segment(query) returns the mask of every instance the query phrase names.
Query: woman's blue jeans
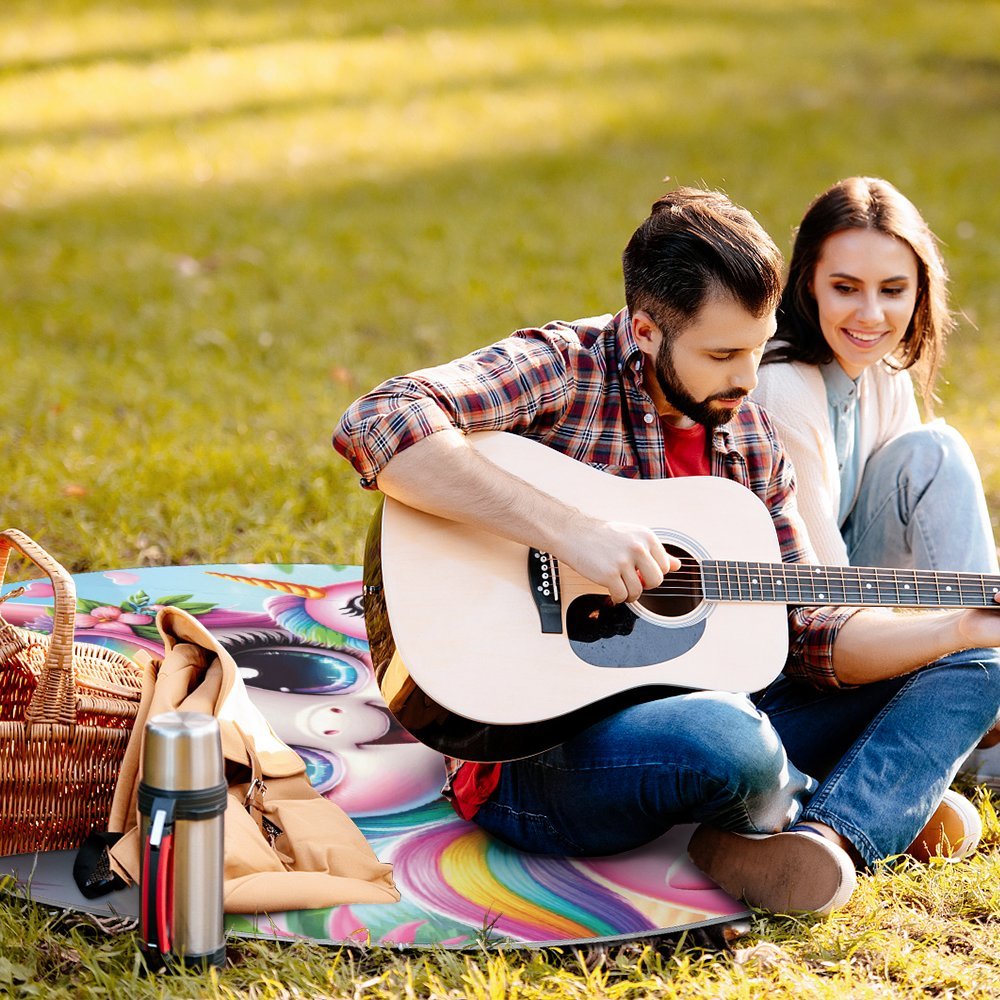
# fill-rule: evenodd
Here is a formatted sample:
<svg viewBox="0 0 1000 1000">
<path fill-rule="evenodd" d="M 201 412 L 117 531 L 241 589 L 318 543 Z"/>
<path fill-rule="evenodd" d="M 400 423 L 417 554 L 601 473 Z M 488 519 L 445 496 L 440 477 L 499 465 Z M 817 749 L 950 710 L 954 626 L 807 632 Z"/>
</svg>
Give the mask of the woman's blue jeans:
<svg viewBox="0 0 1000 1000">
<path fill-rule="evenodd" d="M 939 420 L 894 438 L 868 459 L 854 507 L 842 529 L 851 565 L 957 571 L 998 574 L 997 552 L 978 469 L 969 447 L 959 433 Z M 974 778 L 1000 784 L 1000 746 L 973 752 L 960 768 Z"/>
<path fill-rule="evenodd" d="M 867 460 L 855 505 L 841 529 L 852 565 L 958 571 L 992 574 L 998 573 L 997 553 L 978 469 L 970 449 L 960 434 L 940 420 L 893 438 Z"/>
<path fill-rule="evenodd" d="M 991 725 L 1000 701 L 1000 660 L 995 649 L 957 653 L 907 676 L 849 689 L 820 690 L 782 677 L 754 699 L 730 693 L 683 693 L 631 707 L 593 726 L 561 746 L 531 758 L 505 764 L 498 788 L 476 815 L 477 824 L 525 851 L 566 855 L 606 855 L 639 847 L 679 823 L 702 822 L 743 833 L 777 832 L 800 817 L 824 822 L 848 838 L 868 865 L 905 850 L 929 818 L 964 757 Z"/>
</svg>

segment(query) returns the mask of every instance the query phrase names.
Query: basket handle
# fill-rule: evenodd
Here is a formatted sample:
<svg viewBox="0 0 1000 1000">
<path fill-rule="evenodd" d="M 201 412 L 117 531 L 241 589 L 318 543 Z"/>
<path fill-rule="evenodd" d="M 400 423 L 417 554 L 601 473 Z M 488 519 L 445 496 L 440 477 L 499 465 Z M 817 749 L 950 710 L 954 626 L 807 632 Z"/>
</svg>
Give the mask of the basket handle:
<svg viewBox="0 0 1000 1000">
<path fill-rule="evenodd" d="M 11 548 L 15 549 L 45 572 L 52 582 L 54 597 L 54 624 L 40 678 L 25 715 L 25 722 L 30 725 L 51 723 L 76 726 L 76 701 L 73 665 L 74 617 L 76 609 L 76 595 L 74 581 L 68 572 L 34 540 L 14 527 L 0 532 L 0 584 L 5 577 Z"/>
</svg>

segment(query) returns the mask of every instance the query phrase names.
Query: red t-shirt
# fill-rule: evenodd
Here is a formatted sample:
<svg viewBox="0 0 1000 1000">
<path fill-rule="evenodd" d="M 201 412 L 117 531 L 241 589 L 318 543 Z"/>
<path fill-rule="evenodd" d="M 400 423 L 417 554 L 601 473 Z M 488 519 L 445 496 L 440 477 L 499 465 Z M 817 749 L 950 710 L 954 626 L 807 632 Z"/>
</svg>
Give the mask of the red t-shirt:
<svg viewBox="0 0 1000 1000">
<path fill-rule="evenodd" d="M 660 419 L 665 441 L 665 460 L 671 478 L 676 477 L 710 475 L 709 440 L 706 428 L 700 423 L 690 427 L 678 428 Z M 452 806 L 463 819 L 471 819 L 496 788 L 500 780 L 502 763 L 477 763 L 467 762 L 460 767 L 451 784 Z"/>
<path fill-rule="evenodd" d="M 708 433 L 705 425 L 697 424 L 690 427 L 676 427 L 661 418 L 660 422 L 665 440 L 665 461 L 671 478 L 678 478 L 688 476 L 710 476 L 709 441 Z"/>
</svg>

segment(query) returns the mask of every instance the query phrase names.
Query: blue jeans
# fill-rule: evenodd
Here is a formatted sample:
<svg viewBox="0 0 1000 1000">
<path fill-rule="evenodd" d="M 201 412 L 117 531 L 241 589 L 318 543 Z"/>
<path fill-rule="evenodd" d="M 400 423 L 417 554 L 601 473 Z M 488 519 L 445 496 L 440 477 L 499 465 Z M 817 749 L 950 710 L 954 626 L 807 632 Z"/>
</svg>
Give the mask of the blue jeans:
<svg viewBox="0 0 1000 1000">
<path fill-rule="evenodd" d="M 990 726 L 1000 703 L 1000 658 L 995 650 L 973 650 L 955 654 L 906 676 L 849 689 L 819 689 L 781 677 L 753 700 L 743 695 L 709 692 L 685 693 L 625 709 L 548 752 L 503 766 L 499 787 L 475 817 L 480 827 L 523 850 L 560 855 L 606 855 L 639 847 L 679 823 L 701 822 L 743 833 L 776 832 L 800 818 L 822 821 L 847 837 L 867 864 L 904 851 L 927 821 L 963 759 Z"/>
<path fill-rule="evenodd" d="M 873 454 L 866 464 L 856 502 L 841 530 L 852 565 L 959 571 L 993 574 L 998 573 L 997 554 L 979 472 L 970 449 L 959 433 L 942 422 L 935 422 L 896 437 Z"/>
<path fill-rule="evenodd" d="M 867 864 L 904 852 L 923 827 L 957 773 L 959 765 L 994 722 L 1000 702 L 1000 654 L 995 648 L 961 651 L 905 676 L 845 689 L 820 689 L 782 676 L 753 699 L 768 716 L 794 764 L 821 781 L 808 802 L 800 818 L 825 823 L 847 838 Z"/>
<path fill-rule="evenodd" d="M 651 841 L 677 823 L 704 822 L 742 832 L 776 832 L 795 820 L 816 782 L 791 765 L 774 728 L 745 695 L 711 692 L 686 692 L 626 709 L 594 725 L 558 747 L 535 756 L 503 765 L 500 785 L 476 815 L 478 825 L 520 849 L 540 853 L 582 856 L 619 853 Z"/>
</svg>

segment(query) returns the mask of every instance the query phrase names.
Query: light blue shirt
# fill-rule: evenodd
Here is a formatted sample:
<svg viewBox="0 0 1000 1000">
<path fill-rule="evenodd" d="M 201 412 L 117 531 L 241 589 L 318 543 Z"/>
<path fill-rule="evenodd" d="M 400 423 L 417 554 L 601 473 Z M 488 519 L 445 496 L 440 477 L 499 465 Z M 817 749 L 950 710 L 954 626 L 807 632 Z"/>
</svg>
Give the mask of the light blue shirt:
<svg viewBox="0 0 1000 1000">
<path fill-rule="evenodd" d="M 819 367 L 825 384 L 831 430 L 833 434 L 841 486 L 838 526 L 842 528 L 853 507 L 862 472 L 860 460 L 860 426 L 857 418 L 858 402 L 858 382 L 850 378 L 843 370 L 835 359 Z"/>
</svg>

